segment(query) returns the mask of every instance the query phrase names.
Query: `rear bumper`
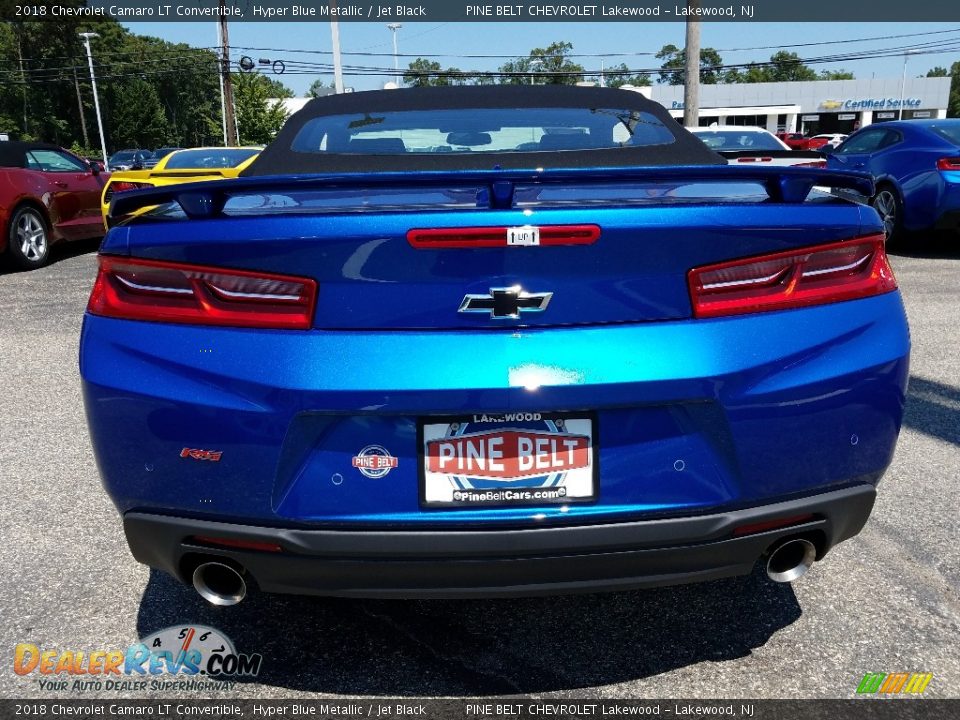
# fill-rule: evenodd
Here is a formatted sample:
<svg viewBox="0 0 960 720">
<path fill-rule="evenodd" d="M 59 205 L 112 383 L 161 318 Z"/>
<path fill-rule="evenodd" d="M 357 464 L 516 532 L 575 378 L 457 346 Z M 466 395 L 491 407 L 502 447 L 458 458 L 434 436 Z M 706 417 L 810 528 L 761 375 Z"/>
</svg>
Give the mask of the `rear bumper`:
<svg viewBox="0 0 960 720">
<path fill-rule="evenodd" d="M 757 560 L 778 540 L 801 535 L 815 541 L 819 558 L 836 544 L 859 533 L 872 510 L 877 489 L 868 482 L 832 491 L 762 506 L 694 516 L 631 522 L 521 529 L 471 530 L 355 530 L 274 528 L 129 512 L 124 515 L 124 527 L 132 553 L 139 562 L 163 570 L 185 583 L 201 559 L 224 559 L 245 568 L 262 591 L 351 597 L 424 598 L 494 597 L 628 589 L 703 581 L 750 573 Z M 227 549 L 198 543 L 195 536 L 277 543 L 284 550 L 280 553 Z M 776 530 L 736 536 L 736 527 L 810 514 L 811 520 Z"/>
</svg>

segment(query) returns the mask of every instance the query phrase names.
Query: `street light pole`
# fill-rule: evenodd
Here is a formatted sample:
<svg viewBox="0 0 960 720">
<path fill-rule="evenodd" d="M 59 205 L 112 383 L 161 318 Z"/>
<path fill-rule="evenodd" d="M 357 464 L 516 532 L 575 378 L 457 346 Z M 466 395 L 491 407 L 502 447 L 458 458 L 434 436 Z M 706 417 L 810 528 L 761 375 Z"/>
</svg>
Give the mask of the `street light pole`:
<svg viewBox="0 0 960 720">
<path fill-rule="evenodd" d="M 544 64 L 542 59 L 534 59 L 529 62 L 529 66 L 531 70 L 530 77 L 530 83 L 531 85 L 535 84 L 535 72 L 534 67 L 540 67 Z"/>
<path fill-rule="evenodd" d="M 78 34 L 84 39 L 94 100 L 102 153 L 104 164 L 104 170 L 108 170 L 108 161 L 100 107 L 91 50 L 90 39 L 99 37 L 99 33 L 88 32 Z"/>
<path fill-rule="evenodd" d="M 336 94 L 340 94 L 344 92 L 344 86 L 341 55 L 341 50 L 339 28 L 339 22 L 335 19 L 337 16 L 337 0 L 330 0 L 330 15 L 331 19 L 330 23 L 334 71 L 334 85 Z"/>
<path fill-rule="evenodd" d="M 899 110 L 898 115 L 898 120 L 903 120 L 903 109 L 905 86 L 907 64 L 908 56 L 912 54 L 916 54 L 919 52 L 914 49 L 909 49 L 904 52 L 904 58 L 900 94 Z"/>
<path fill-rule="evenodd" d="M 399 72 L 398 49 L 397 31 L 403 27 L 402 23 L 388 23 L 387 26 L 392 32 L 394 64 L 395 71 Z"/>
</svg>

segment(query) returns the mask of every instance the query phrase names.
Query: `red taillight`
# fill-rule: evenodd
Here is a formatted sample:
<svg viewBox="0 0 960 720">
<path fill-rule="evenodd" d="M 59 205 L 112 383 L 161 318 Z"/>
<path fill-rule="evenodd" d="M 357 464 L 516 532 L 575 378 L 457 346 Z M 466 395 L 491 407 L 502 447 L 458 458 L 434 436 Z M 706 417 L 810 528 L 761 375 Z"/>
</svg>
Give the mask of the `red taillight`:
<svg viewBox="0 0 960 720">
<path fill-rule="evenodd" d="M 726 262 L 694 269 L 688 273 L 688 282 L 695 316 L 702 318 L 793 308 L 860 298 L 896 290 L 897 284 L 884 250 L 884 236 L 877 236 Z"/>
<path fill-rule="evenodd" d="M 192 324 L 285 329 L 308 329 L 311 325 L 317 292 L 316 282 L 312 279 L 238 270 L 213 268 L 150 260 L 131 259 L 102 255 L 99 259 L 99 271 L 88 305 L 88 311 L 95 315 L 127 319 Z"/>
<path fill-rule="evenodd" d="M 938 159 L 937 163 L 937 169 L 943 171 L 960 171 L 960 157 L 946 157 Z"/>
<path fill-rule="evenodd" d="M 150 186 L 144 183 L 122 181 L 112 182 L 110 188 L 115 192 L 121 192 L 138 189 Z"/>
<path fill-rule="evenodd" d="M 149 183 L 145 183 L 124 181 L 112 181 L 108 184 L 104 194 L 104 202 L 109 203 L 114 194 L 153 186 Z"/>
<path fill-rule="evenodd" d="M 509 227 L 468 227 L 466 228 L 439 228 L 413 229 L 407 232 L 408 243 L 418 249 L 433 248 L 483 248 L 508 246 Z M 600 237 L 600 228 L 595 225 L 556 225 L 554 226 L 537 226 L 538 234 L 538 245 L 547 246 L 592 244 Z"/>
<path fill-rule="evenodd" d="M 742 163 L 765 162 L 772 162 L 772 157 L 764 157 L 748 156 L 738 158 L 737 162 Z"/>
</svg>

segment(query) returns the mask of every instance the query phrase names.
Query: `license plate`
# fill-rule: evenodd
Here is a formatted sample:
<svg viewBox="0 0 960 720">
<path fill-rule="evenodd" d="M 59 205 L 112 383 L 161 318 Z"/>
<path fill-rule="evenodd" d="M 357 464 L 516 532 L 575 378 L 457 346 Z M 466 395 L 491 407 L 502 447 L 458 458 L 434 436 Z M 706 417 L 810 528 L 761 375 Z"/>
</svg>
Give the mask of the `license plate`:
<svg viewBox="0 0 960 720">
<path fill-rule="evenodd" d="M 587 414 L 519 412 L 496 414 L 479 414 L 421 421 L 418 427 L 420 454 L 420 496 L 422 505 L 428 507 L 460 508 L 491 506 L 562 504 L 593 501 L 596 497 L 597 479 L 595 455 L 595 419 Z"/>
</svg>

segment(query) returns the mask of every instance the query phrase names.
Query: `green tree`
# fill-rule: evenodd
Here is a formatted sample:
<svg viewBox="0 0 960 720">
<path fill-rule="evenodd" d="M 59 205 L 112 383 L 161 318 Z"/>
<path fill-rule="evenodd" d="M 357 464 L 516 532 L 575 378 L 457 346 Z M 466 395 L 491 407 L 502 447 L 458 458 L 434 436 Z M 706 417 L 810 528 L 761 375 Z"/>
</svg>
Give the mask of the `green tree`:
<svg viewBox="0 0 960 720">
<path fill-rule="evenodd" d="M 685 51 L 671 44 L 666 44 L 654 57 L 663 61 L 657 82 L 662 84 L 683 85 L 685 76 Z M 717 84 L 722 78 L 722 58 L 717 50 L 710 48 L 702 48 L 700 54 L 700 81 L 704 84 Z"/>
<path fill-rule="evenodd" d="M 192 146 L 209 144 L 221 135 L 220 100 L 218 77 L 219 64 L 213 52 L 192 48 L 184 44 L 172 44 L 156 38 L 129 34 L 123 38 L 124 51 L 123 59 L 129 63 L 120 67 L 118 74 L 126 74 L 137 68 L 145 70 L 141 78 L 155 88 L 169 126 L 165 143 L 178 146 Z"/>
<path fill-rule="evenodd" d="M 220 134 L 220 110 L 216 56 L 211 52 L 132 33 L 114 21 L 64 17 L 55 24 L 48 22 L 0 23 L 0 128 L 21 137 L 47 140 L 68 147 L 84 141 L 81 118 L 86 122 L 88 144 L 98 148 L 99 141 L 85 51 L 78 32 L 91 30 L 100 36 L 91 42 L 108 147 L 116 149 L 118 145 L 152 146 L 157 138 L 180 145 L 211 144 Z M 63 0 L 64 4 L 80 5 L 79 0 Z M 156 114 L 158 102 L 163 120 Z"/>
<path fill-rule="evenodd" d="M 948 117 L 955 118 L 960 116 L 960 61 L 953 63 L 950 70 L 951 82 L 951 87 L 948 104 Z"/>
<path fill-rule="evenodd" d="M 424 87 L 438 85 L 438 73 L 442 72 L 442 67 L 439 62 L 433 61 L 419 57 L 409 63 L 408 70 L 403 73 L 403 82 L 408 85 L 414 87 Z"/>
<path fill-rule="evenodd" d="M 155 87 L 142 78 L 132 77 L 110 84 L 106 90 L 108 112 L 105 124 L 111 128 L 107 137 L 108 145 L 116 149 L 127 147 L 138 147 L 153 148 L 170 143 L 170 125 Z"/>
<path fill-rule="evenodd" d="M 947 116 L 953 118 L 960 117 L 960 62 L 954 62 L 949 70 L 941 66 L 935 66 L 926 73 L 926 77 L 930 78 L 941 77 L 950 77 L 951 81 L 947 111 Z"/>
<path fill-rule="evenodd" d="M 499 69 L 502 84 L 565 84 L 572 85 L 583 80 L 584 66 L 574 62 L 568 57 L 573 46 L 570 42 L 557 41 L 544 48 L 533 48 L 527 57 L 514 59 L 503 64 Z M 532 77 L 525 77 L 513 73 L 529 73 Z"/>
<path fill-rule="evenodd" d="M 329 94 L 329 91 L 335 88 L 335 83 L 332 81 L 326 82 L 322 79 L 318 78 L 310 86 L 304 97 L 313 98 L 320 97 Z"/>
<path fill-rule="evenodd" d="M 260 79 L 257 81 L 265 87 L 269 98 L 290 98 L 294 97 L 294 92 L 280 81 L 265 75 L 257 75 Z"/>
<path fill-rule="evenodd" d="M 286 121 L 288 114 L 280 101 L 268 102 L 272 98 L 277 98 L 275 82 L 259 74 L 251 73 L 233 74 L 234 95 L 241 145 L 265 144 L 270 142 Z"/>
<path fill-rule="evenodd" d="M 779 51 L 772 55 L 768 66 L 769 82 L 788 82 L 817 80 L 817 72 L 804 64 L 795 52 Z"/>
<path fill-rule="evenodd" d="M 419 58 L 409 63 L 408 68 L 403 74 L 403 83 L 413 87 L 444 86 L 476 84 L 481 84 L 480 75 L 466 73 L 455 67 L 443 68 L 440 63 L 423 58 Z"/>
<path fill-rule="evenodd" d="M 842 70 L 837 71 L 825 70 L 821 70 L 818 79 L 823 80 L 851 80 L 856 78 L 852 72 Z"/>
<path fill-rule="evenodd" d="M 743 69 L 732 68 L 723 73 L 722 78 L 725 83 L 751 83 L 772 82 L 776 83 L 802 81 L 821 80 L 834 80 L 853 79 L 853 74 L 844 70 L 836 71 L 823 70 L 818 74 L 815 70 L 804 64 L 796 53 L 784 51 L 779 51 L 771 56 L 769 61 L 765 63 L 752 63 Z"/>
<path fill-rule="evenodd" d="M 607 68 L 603 70 L 604 84 L 609 87 L 617 88 L 627 84 L 635 86 L 649 86 L 651 83 L 649 76 L 643 73 L 637 74 L 633 73 L 623 62 L 618 65 Z"/>
</svg>

